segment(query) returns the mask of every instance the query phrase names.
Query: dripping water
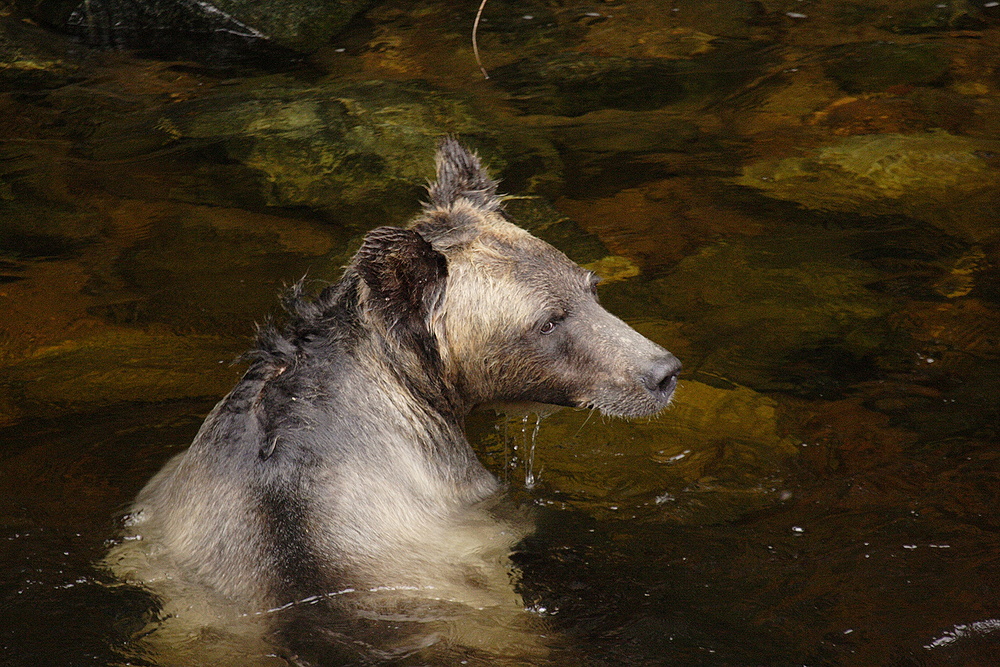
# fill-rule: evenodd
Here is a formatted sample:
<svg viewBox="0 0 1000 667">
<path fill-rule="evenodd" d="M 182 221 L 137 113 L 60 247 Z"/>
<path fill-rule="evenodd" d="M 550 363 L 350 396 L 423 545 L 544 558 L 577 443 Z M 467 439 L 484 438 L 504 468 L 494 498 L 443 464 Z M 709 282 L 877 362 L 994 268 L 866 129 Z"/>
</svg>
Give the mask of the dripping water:
<svg viewBox="0 0 1000 667">
<path fill-rule="evenodd" d="M 515 415 L 507 416 L 494 425 L 494 429 L 503 448 L 502 480 L 506 484 L 510 484 L 513 475 L 523 463 L 524 469 L 524 487 L 530 490 L 534 488 L 538 481 L 540 471 L 536 471 L 535 464 L 535 454 L 541 423 L 546 414 L 533 411 L 520 415 L 520 435 L 513 427 Z"/>
<path fill-rule="evenodd" d="M 537 438 L 542 418 L 541 413 L 534 413 L 535 419 L 535 424 L 530 436 L 530 442 L 525 442 L 528 450 L 525 466 L 525 487 L 528 489 L 533 489 L 536 482 L 536 478 L 534 470 L 534 461 Z M 522 435 L 527 441 L 527 428 L 530 415 L 526 414 L 522 420 Z"/>
</svg>

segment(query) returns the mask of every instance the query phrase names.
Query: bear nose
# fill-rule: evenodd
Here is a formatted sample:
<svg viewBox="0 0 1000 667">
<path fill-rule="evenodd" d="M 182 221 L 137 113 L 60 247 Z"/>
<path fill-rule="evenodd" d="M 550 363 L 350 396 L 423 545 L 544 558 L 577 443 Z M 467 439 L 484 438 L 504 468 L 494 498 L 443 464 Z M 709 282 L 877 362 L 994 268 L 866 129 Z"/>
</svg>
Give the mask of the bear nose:
<svg viewBox="0 0 1000 667">
<path fill-rule="evenodd" d="M 681 362 L 671 353 L 653 360 L 649 367 L 642 375 L 643 384 L 657 400 L 665 403 L 670 397 L 676 386 L 677 378 L 682 366 Z"/>
</svg>

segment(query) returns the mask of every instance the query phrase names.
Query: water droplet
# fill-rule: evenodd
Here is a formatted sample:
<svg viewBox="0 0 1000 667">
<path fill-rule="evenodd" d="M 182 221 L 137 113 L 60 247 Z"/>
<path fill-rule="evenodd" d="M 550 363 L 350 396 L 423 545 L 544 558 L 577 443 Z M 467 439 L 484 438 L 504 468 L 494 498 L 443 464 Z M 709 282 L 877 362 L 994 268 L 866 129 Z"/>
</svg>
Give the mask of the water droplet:
<svg viewBox="0 0 1000 667">
<path fill-rule="evenodd" d="M 541 414 L 535 412 L 535 424 L 530 436 L 529 450 L 526 463 L 525 478 L 525 484 L 526 488 L 531 489 L 534 487 L 537 481 L 534 469 L 534 461 L 537 438 L 542 418 Z M 525 415 L 523 419 L 523 433 L 525 433 L 529 415 Z"/>
</svg>

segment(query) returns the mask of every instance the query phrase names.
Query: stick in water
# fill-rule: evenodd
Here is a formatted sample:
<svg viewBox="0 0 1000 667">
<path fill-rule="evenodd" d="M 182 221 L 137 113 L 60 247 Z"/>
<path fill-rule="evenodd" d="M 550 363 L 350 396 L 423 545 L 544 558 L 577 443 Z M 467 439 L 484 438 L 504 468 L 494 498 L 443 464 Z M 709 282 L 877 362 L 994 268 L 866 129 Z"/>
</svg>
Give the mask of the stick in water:
<svg viewBox="0 0 1000 667">
<path fill-rule="evenodd" d="M 472 33 L 472 43 L 475 59 L 485 79 L 489 79 L 489 76 L 486 70 L 483 66 L 478 49 L 477 38 L 477 34 L 478 28 L 483 11 L 486 4 L 487 0 L 482 0 L 480 4 L 476 15 Z"/>
</svg>

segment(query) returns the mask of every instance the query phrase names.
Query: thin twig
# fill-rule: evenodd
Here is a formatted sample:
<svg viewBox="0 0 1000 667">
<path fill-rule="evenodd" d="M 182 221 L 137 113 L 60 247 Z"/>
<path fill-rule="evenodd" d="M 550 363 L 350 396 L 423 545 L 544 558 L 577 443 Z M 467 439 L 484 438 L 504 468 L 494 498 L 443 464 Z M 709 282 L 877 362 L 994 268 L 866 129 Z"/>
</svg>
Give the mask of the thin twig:
<svg viewBox="0 0 1000 667">
<path fill-rule="evenodd" d="M 485 79 L 489 79 L 489 76 L 486 70 L 483 66 L 478 49 L 477 36 L 478 28 L 483 11 L 486 4 L 487 0 L 482 0 L 480 4 L 476 15 L 472 33 L 472 43 L 475 59 Z"/>
</svg>

